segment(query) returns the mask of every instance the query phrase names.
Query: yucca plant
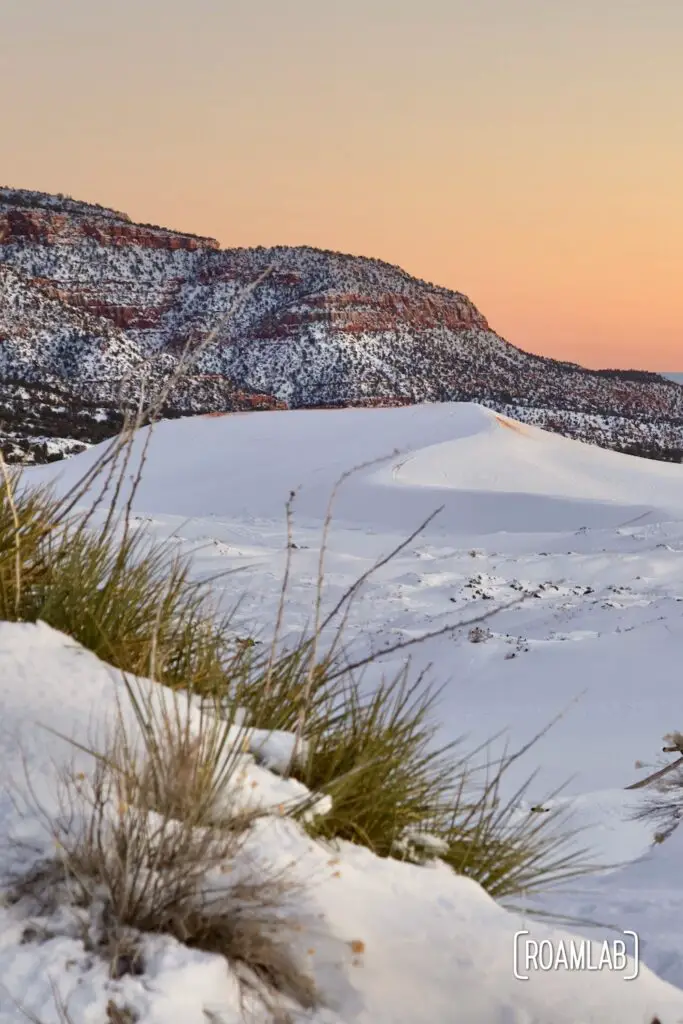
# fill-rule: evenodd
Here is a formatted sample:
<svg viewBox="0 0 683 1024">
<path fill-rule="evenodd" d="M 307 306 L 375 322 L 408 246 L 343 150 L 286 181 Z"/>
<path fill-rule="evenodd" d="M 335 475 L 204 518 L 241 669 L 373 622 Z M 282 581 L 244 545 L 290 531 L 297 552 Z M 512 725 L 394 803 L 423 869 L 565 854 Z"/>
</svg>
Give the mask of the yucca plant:
<svg viewBox="0 0 683 1024">
<path fill-rule="evenodd" d="M 401 673 L 368 693 L 358 680 L 346 681 L 340 704 L 312 724 L 307 733 L 305 757 L 294 768 L 294 774 L 314 792 L 332 796 L 333 809 L 306 825 L 313 836 L 330 840 L 345 840 L 366 846 L 379 856 L 395 856 L 421 864 L 438 857 L 459 873 L 474 879 L 496 899 L 531 893 L 594 869 L 583 850 L 575 848 L 576 831 L 570 827 L 562 811 L 539 813 L 522 809 L 531 780 L 505 798 L 503 792 L 509 769 L 534 743 L 515 753 L 477 763 L 484 747 L 464 752 L 462 740 L 439 746 L 435 712 L 439 694 L 419 678 L 411 683 L 407 666 Z"/>
<path fill-rule="evenodd" d="M 261 729 L 294 731 L 302 709 L 309 724 L 329 714 L 330 704 L 342 689 L 341 681 L 329 679 L 337 660 L 327 652 L 321 653 L 315 664 L 311 666 L 312 644 L 309 638 L 303 636 L 289 645 L 273 649 L 272 644 L 261 646 L 251 645 L 242 647 L 239 665 L 232 666 L 228 674 L 225 695 L 229 703 L 240 705 L 250 723 Z"/>
<path fill-rule="evenodd" d="M 0 488 L 0 618 L 15 621 L 42 621 L 70 636 L 113 666 L 134 674 L 151 675 L 173 688 L 191 685 L 195 693 L 225 694 L 228 680 L 242 673 L 246 651 L 235 643 L 230 616 L 219 612 L 210 581 L 198 582 L 192 578 L 192 559 L 169 555 L 166 545 L 111 519 L 99 531 L 75 512 L 64 517 L 62 504 L 49 489 L 25 484 L 20 475 L 3 466 L 4 474 Z"/>
<path fill-rule="evenodd" d="M 474 757 L 470 757 L 457 790 L 451 796 L 451 807 L 443 807 L 430 826 L 443 848 L 440 857 L 457 872 L 475 880 L 495 899 L 505 899 L 511 896 L 532 894 L 566 880 L 595 870 L 595 866 L 586 860 L 587 851 L 576 847 L 577 829 L 572 828 L 566 812 L 560 807 L 552 807 L 556 792 L 539 805 L 530 807 L 525 798 L 535 776 L 504 796 L 509 770 L 536 740 L 519 751 L 488 760 L 484 765 L 477 766 Z"/>
<path fill-rule="evenodd" d="M 438 695 L 421 677 L 411 682 L 408 667 L 373 689 L 365 688 L 362 680 L 350 676 L 330 701 L 327 715 L 318 715 L 311 719 L 305 735 L 305 747 L 301 761 L 293 766 L 293 772 L 312 792 L 330 794 L 333 808 L 309 827 L 314 834 L 330 839 L 342 839 L 365 845 L 378 855 L 387 856 L 398 852 L 397 844 L 408 829 L 421 826 L 452 787 L 461 765 L 454 752 L 456 743 L 438 746 L 433 714 Z"/>
<path fill-rule="evenodd" d="M 163 544 L 150 540 L 142 531 L 118 533 L 112 528 L 101 533 L 86 529 L 63 529 L 46 541 L 46 571 L 24 605 L 24 618 L 40 619 L 71 636 L 115 667 L 140 675 L 149 675 L 153 667 L 156 679 L 170 686 L 182 686 L 190 679 L 196 692 L 216 693 L 224 687 L 226 663 L 238 653 L 229 646 L 230 626 L 228 619 L 219 615 L 210 587 L 191 580 L 191 559 L 169 556 Z"/>
<path fill-rule="evenodd" d="M 7 467 L 0 454 L 0 619 L 24 619 L 25 606 L 35 589 L 44 579 L 48 566 L 45 556 L 45 545 L 57 524 L 59 503 L 49 488 L 24 485 L 20 473 Z"/>
</svg>

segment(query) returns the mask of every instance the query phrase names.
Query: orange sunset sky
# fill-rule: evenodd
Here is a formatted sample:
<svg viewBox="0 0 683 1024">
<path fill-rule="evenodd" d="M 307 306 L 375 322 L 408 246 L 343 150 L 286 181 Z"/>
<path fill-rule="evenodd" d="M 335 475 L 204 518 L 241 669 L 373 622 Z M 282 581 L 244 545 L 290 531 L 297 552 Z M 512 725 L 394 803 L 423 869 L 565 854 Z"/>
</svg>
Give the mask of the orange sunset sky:
<svg viewBox="0 0 683 1024">
<path fill-rule="evenodd" d="M 501 335 L 523 348 L 592 365 L 683 370 L 683 0 L 194 0 L 0 0 L 0 184 L 69 194 L 124 210 L 133 218 L 217 237 L 224 246 L 305 244 L 383 258 L 423 278 L 467 293 Z"/>
</svg>

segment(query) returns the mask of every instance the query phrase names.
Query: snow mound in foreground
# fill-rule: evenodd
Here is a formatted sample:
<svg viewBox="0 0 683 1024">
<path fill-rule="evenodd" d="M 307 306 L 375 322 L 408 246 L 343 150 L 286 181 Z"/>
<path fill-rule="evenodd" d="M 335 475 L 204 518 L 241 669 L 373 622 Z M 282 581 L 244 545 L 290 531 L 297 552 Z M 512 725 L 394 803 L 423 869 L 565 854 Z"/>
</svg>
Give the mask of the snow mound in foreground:
<svg viewBox="0 0 683 1024">
<path fill-rule="evenodd" d="M 292 823 L 275 816 L 264 819 L 253 835 L 253 852 L 275 866 L 293 860 L 306 889 L 301 908 L 306 920 L 316 919 L 315 931 L 301 936 L 328 1008 L 299 1017 L 314 1024 L 583 1024 L 649 1024 L 656 1013 L 664 1023 L 683 1020 L 683 994 L 642 968 L 638 979 L 627 983 L 620 972 L 551 971 L 533 974 L 528 982 L 515 979 L 513 972 L 513 935 L 520 928 L 530 929 L 534 939 L 559 941 L 563 934 L 500 909 L 477 885 L 442 866 L 421 868 L 377 858 L 365 850 L 345 844 L 338 852 L 312 842 Z M 109 982 L 104 966 L 86 952 L 78 937 L 57 934 L 46 942 L 21 941 L 26 922 L 18 907 L 0 907 L 0 1021 L 21 1021 L 16 1001 L 47 1024 L 57 1021 L 51 986 L 55 985 L 70 1007 L 74 1021 L 106 1019 L 106 1003 L 114 997 L 138 1013 L 140 1024 L 205 1024 L 207 1009 L 225 1024 L 242 1022 L 234 977 L 220 958 L 193 951 L 170 939 L 149 938 L 146 975 Z M 0 705 L 3 710 L 0 737 L 0 768 L 4 779 L 22 777 L 24 760 L 34 788 L 48 804 L 54 783 L 54 764 L 63 762 L 71 751 L 55 734 L 39 728 L 40 722 L 61 734 L 83 740 L 104 723 L 124 691 L 121 675 L 70 640 L 46 626 L 0 623 Z M 268 806 L 286 799 L 295 783 L 286 782 L 257 765 L 251 753 L 244 752 L 244 769 Z M 30 831 L 31 821 L 21 821 L 7 792 L 0 800 L 0 828 L 4 837 L 18 827 Z M 156 687 L 160 700 L 167 691 Z"/>
<path fill-rule="evenodd" d="M 517 423 L 477 405 L 450 403 L 387 409 L 306 410 L 192 418 L 161 422 L 154 431 L 135 507 L 136 513 L 283 520 L 283 506 L 292 489 L 302 486 L 296 503 L 298 519 L 323 517 L 332 486 L 341 474 L 374 459 L 388 458 L 384 466 L 367 466 L 348 479 L 336 503 L 336 520 L 408 532 L 439 505 L 445 506 L 434 526 L 452 533 L 545 532 L 618 526 L 631 521 L 663 521 L 683 512 L 683 471 L 681 467 L 617 454 Z M 33 478 L 73 485 L 101 454 L 101 445 L 67 462 L 30 470 Z M 137 443 L 140 451 L 148 431 L 141 431 Z"/>
</svg>

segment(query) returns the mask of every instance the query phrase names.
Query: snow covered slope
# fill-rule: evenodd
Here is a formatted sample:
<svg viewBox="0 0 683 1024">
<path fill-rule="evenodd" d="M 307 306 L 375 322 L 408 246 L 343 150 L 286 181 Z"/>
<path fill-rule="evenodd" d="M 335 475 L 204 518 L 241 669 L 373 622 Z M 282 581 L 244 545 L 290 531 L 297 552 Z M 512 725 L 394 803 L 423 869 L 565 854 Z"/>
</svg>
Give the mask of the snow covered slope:
<svg viewBox="0 0 683 1024">
<path fill-rule="evenodd" d="M 161 423 L 154 432 L 135 508 L 138 523 L 168 541 L 170 550 L 195 551 L 197 575 L 214 577 L 225 569 L 241 569 L 215 583 L 228 607 L 241 597 L 238 619 L 254 635 L 274 622 L 285 560 L 284 501 L 299 484 L 287 629 L 300 630 L 311 618 L 321 525 L 331 487 L 341 472 L 386 455 L 385 461 L 360 468 L 344 485 L 338 499 L 328 552 L 326 602 L 330 602 L 440 505 L 444 509 L 425 531 L 368 581 L 352 612 L 348 635 L 359 648 L 415 638 L 447 626 L 451 631 L 412 649 L 416 671 L 431 663 L 433 677 L 446 684 L 440 714 L 444 739 L 468 735 L 473 745 L 505 728 L 514 745 L 527 740 L 565 708 L 567 713 L 531 751 L 512 783 L 540 768 L 528 798 L 541 802 L 551 788 L 570 780 L 562 799 L 586 831 L 581 838 L 604 864 L 637 860 L 637 864 L 544 899 L 544 908 L 641 932 L 645 963 L 683 989 L 683 880 L 671 868 L 674 846 L 650 850 L 652 830 L 632 819 L 640 796 L 623 788 L 643 775 L 634 762 L 657 757 L 663 734 L 681 726 L 680 667 L 683 662 L 683 467 L 610 453 L 511 421 L 477 405 L 441 404 L 392 409 L 324 410 L 192 418 Z M 31 478 L 70 486 L 98 455 L 94 449 L 67 462 L 29 471 Z M 462 619 L 493 610 L 483 642 L 472 643 Z M 624 1021 L 619 1001 L 600 1017 L 577 1013 L 571 1020 Z M 501 1015 L 490 1020 L 546 1020 L 531 1007 L 528 1018 Z M 444 1019 L 437 1015 L 411 1018 L 417 1023 Z M 564 1020 L 559 1010 L 547 1023 Z"/>
<path fill-rule="evenodd" d="M 525 983 L 513 975 L 514 933 L 530 923 L 498 907 L 476 884 L 442 867 L 422 868 L 372 856 L 368 851 L 345 844 L 335 857 L 322 844 L 312 844 L 293 824 L 275 816 L 264 819 L 244 854 L 282 868 L 293 862 L 304 887 L 299 909 L 302 922 L 298 937 L 327 1007 L 296 1016 L 297 1024 L 573 1024 L 651 1024 L 656 1015 L 665 1024 L 683 1020 L 683 993 L 642 968 L 634 982 L 623 981 L 625 971 L 536 973 Z M 87 949 L 65 913 L 41 918 L 46 940 L 25 939 L 26 921 L 19 907 L 0 907 L 0 1022 L 16 1024 L 24 1018 L 17 1005 L 45 1024 L 58 1024 L 54 994 L 56 990 L 74 1021 L 136 1020 L 139 1024 L 206 1024 L 207 1018 L 227 1024 L 244 1024 L 234 977 L 221 958 L 186 948 L 173 939 L 149 935 L 144 940 L 145 976 L 110 980 L 103 965 Z M 46 724 L 86 743 L 96 727 L 111 719 L 123 690 L 120 674 L 48 627 L 1 623 L 0 628 L 0 700 L 3 710 L 0 754 L 4 776 L 26 764 L 31 782 L 47 809 L 55 807 L 54 768 L 65 756 L 64 742 L 36 725 Z M 247 786 L 256 785 L 276 804 L 287 785 L 256 765 L 249 753 L 243 755 Z M 0 801 L 0 825 L 4 834 L 41 835 L 31 820 L 17 818 L 16 806 L 4 796 Z M 536 941 L 569 942 L 572 936 L 538 923 L 532 926 Z M 131 1016 L 114 1017 L 109 1004 L 124 1006 Z M 73 770 L 88 771 L 87 755 L 79 755 Z"/>
</svg>

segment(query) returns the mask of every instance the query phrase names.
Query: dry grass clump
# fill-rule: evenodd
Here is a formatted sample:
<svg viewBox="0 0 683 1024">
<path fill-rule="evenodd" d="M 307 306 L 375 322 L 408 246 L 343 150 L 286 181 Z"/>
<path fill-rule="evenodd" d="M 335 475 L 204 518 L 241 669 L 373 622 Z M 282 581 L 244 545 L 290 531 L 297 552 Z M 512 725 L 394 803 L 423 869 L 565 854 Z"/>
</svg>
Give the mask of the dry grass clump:
<svg viewBox="0 0 683 1024">
<path fill-rule="evenodd" d="M 68 905 L 85 946 L 108 960 L 112 976 L 144 972 L 144 946 L 140 937 L 146 933 L 171 935 L 187 946 L 226 957 L 247 994 L 286 1019 L 283 998 L 309 1009 L 319 1001 L 314 983 L 297 956 L 294 898 L 301 890 L 289 871 L 276 871 L 257 861 L 249 847 L 251 828 L 263 811 L 248 803 L 240 783 L 242 745 L 235 742 L 235 727 L 204 711 L 188 726 L 188 707 L 157 700 L 153 692 L 128 682 L 128 696 L 135 712 L 131 718 L 121 706 L 104 745 L 98 748 L 76 747 L 92 761 L 92 771 L 58 770 L 59 809 L 43 807 L 32 794 L 31 810 L 39 815 L 55 844 L 56 854 L 40 860 L 11 879 L 10 900 L 26 901 L 43 915 Z"/>
</svg>

